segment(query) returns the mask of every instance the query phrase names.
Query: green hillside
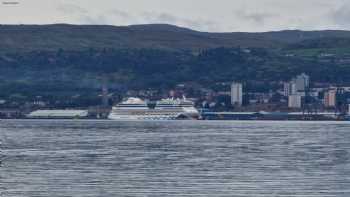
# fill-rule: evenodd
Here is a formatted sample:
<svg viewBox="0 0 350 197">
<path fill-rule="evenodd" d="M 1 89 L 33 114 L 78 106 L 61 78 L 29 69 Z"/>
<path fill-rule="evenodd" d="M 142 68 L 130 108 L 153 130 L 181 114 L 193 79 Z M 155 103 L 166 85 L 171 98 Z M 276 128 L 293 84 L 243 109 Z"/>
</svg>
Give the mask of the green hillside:
<svg viewBox="0 0 350 197">
<path fill-rule="evenodd" d="M 35 51 L 54 51 L 59 49 L 70 50 L 83 50 L 92 48 L 99 49 L 107 48 L 120 49 L 134 49 L 145 48 L 175 50 L 198 50 L 221 47 L 248 47 L 277 48 L 285 46 L 285 44 L 297 43 L 304 40 L 332 37 L 345 38 L 350 38 L 350 32 L 346 31 L 312 31 L 308 32 L 298 31 L 288 31 L 257 33 L 212 33 L 200 32 L 169 25 L 142 25 L 118 27 L 117 26 L 75 25 L 58 24 L 56 25 L 0 25 L 0 50 L 3 54 L 4 52 Z"/>
<path fill-rule="evenodd" d="M 0 25 L 0 99 L 25 99 L 46 96 L 56 98 L 70 98 L 76 94 L 85 95 L 84 98 L 98 98 L 102 83 L 107 83 L 112 92 L 123 95 L 127 90 L 157 89 L 166 91 L 181 83 L 187 83 L 198 84 L 203 87 L 213 87 L 217 82 L 244 81 L 251 91 L 267 91 L 276 87 L 280 81 L 290 80 L 294 76 L 303 72 L 309 74 L 313 81 L 350 85 L 350 31 L 288 31 L 257 33 L 214 33 L 200 32 L 169 25 L 142 25 L 122 27 L 106 26 L 88 26 L 62 25 Z"/>
</svg>

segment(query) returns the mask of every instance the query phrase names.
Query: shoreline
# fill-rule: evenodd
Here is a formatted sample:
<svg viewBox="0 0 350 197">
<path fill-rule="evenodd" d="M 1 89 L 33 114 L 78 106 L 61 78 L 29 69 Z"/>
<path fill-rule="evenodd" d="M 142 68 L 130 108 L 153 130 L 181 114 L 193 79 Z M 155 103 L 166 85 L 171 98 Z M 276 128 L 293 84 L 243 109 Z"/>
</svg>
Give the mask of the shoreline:
<svg viewBox="0 0 350 197">
<path fill-rule="evenodd" d="M 350 120 L 336 120 L 332 119 L 324 120 L 312 120 L 292 119 L 288 120 L 276 119 L 191 119 L 185 120 L 187 119 L 171 120 L 117 120 L 105 119 L 87 118 L 83 119 L 63 118 L 38 118 L 34 119 L 24 118 L 9 118 L 5 119 L 0 117 L 0 121 L 14 120 L 23 121 L 51 121 L 49 120 L 56 121 L 94 121 L 115 122 L 170 122 L 168 121 L 175 122 L 191 122 L 189 121 L 198 122 L 213 122 L 217 121 L 224 122 L 238 121 L 253 122 L 267 122 L 271 121 L 280 122 L 350 122 Z"/>
</svg>

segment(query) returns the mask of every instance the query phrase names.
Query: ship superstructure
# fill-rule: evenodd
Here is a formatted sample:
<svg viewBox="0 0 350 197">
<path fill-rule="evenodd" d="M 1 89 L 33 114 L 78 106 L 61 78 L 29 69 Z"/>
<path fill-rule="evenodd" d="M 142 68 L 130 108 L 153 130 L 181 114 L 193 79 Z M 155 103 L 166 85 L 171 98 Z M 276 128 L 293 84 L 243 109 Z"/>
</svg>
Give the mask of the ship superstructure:
<svg viewBox="0 0 350 197">
<path fill-rule="evenodd" d="M 118 104 L 114 106 L 109 116 L 109 119 L 116 120 L 165 120 L 188 119 L 193 119 L 198 117 L 199 113 L 195 107 L 193 102 L 186 99 L 187 98 L 179 99 L 164 99 L 154 102 L 147 102 L 139 98 L 131 97 Z"/>
</svg>

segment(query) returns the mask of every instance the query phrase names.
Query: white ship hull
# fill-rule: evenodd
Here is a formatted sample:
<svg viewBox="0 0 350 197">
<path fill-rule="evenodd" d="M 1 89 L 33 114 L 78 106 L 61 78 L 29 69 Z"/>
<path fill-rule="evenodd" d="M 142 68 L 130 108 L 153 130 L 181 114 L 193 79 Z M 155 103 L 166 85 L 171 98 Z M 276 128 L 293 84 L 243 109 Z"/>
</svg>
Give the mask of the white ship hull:
<svg viewBox="0 0 350 197">
<path fill-rule="evenodd" d="M 151 120 L 149 121 L 158 120 L 175 120 L 179 117 L 175 115 L 174 116 L 164 115 L 124 115 L 114 114 L 110 114 L 108 118 L 111 120 L 128 121 L 144 121 Z"/>
</svg>

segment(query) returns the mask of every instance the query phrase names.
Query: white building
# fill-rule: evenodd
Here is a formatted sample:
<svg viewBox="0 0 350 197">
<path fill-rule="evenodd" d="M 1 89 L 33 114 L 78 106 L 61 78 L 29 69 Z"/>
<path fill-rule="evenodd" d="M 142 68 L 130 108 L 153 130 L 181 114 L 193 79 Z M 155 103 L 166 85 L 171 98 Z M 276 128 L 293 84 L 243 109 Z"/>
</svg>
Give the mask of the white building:
<svg viewBox="0 0 350 197">
<path fill-rule="evenodd" d="M 299 95 L 290 95 L 288 98 L 288 107 L 291 108 L 301 108 L 302 106 L 302 97 Z"/>
<path fill-rule="evenodd" d="M 242 106 L 243 102 L 243 85 L 240 83 L 234 83 L 236 82 L 232 83 L 231 88 L 231 104 L 235 106 Z"/>
<path fill-rule="evenodd" d="M 284 96 L 288 97 L 289 95 L 293 95 L 297 93 L 296 84 L 297 83 L 291 82 L 286 82 L 288 83 L 284 83 Z"/>
<path fill-rule="evenodd" d="M 42 119 L 67 119 L 82 118 L 86 118 L 88 115 L 88 111 L 86 110 L 38 110 L 31 112 L 28 116 L 27 114 L 27 118 Z"/>
<path fill-rule="evenodd" d="M 309 88 L 310 84 L 310 77 L 304 73 L 300 75 L 299 75 L 294 78 L 289 82 L 284 83 L 284 88 L 283 92 L 284 96 L 289 97 L 287 96 L 296 95 L 305 96 L 305 93 L 308 88 Z"/>
</svg>

